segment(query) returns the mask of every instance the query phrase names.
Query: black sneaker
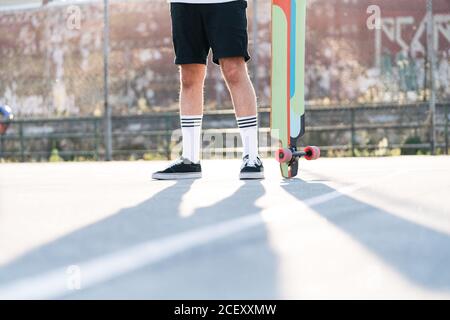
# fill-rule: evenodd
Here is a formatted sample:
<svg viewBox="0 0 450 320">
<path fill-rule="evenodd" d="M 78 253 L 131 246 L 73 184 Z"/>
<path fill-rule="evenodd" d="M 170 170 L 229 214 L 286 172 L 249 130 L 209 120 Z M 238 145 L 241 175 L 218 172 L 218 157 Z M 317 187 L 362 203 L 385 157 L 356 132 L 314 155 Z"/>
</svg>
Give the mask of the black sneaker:
<svg viewBox="0 0 450 320">
<path fill-rule="evenodd" d="M 194 163 L 187 159 L 181 157 L 181 158 L 176 161 L 164 170 L 162 171 L 155 172 L 152 176 L 153 179 L 162 180 L 169 180 L 190 179 L 194 179 L 201 178 L 202 176 L 200 163 Z"/>
<path fill-rule="evenodd" d="M 253 179 L 264 179 L 264 168 L 262 162 L 258 156 L 255 161 L 250 161 L 248 155 L 246 155 L 243 159 L 243 163 L 241 167 L 240 175 L 240 179 L 242 180 Z"/>
</svg>

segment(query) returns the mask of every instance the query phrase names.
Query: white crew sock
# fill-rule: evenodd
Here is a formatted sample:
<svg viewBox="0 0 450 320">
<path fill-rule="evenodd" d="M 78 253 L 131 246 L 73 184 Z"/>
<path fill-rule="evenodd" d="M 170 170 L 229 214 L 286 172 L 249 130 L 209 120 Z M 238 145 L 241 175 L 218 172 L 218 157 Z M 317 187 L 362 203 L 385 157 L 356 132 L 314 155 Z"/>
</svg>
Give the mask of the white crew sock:
<svg viewBox="0 0 450 320">
<path fill-rule="evenodd" d="M 250 161 L 256 161 L 258 154 L 258 139 L 257 120 L 257 116 L 237 117 L 237 121 L 241 136 L 243 147 L 243 157 L 248 155 Z"/>
<path fill-rule="evenodd" d="M 200 160 L 200 144 L 202 120 L 203 115 L 193 116 L 185 116 L 181 115 L 180 119 L 182 131 L 182 143 L 183 147 L 182 152 L 182 157 L 188 159 L 194 163 L 198 163 Z"/>
</svg>

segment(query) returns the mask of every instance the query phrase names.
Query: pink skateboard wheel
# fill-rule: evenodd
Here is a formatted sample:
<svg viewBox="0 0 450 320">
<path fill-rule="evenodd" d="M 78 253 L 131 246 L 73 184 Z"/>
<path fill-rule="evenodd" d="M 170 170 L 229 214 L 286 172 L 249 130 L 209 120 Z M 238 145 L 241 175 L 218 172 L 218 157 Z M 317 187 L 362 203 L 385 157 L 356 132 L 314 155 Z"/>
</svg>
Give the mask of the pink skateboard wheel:
<svg viewBox="0 0 450 320">
<path fill-rule="evenodd" d="M 292 152 L 290 149 L 286 148 L 282 149 L 278 149 L 275 153 L 275 156 L 276 160 L 280 163 L 284 163 L 289 162 L 292 158 Z"/>
<path fill-rule="evenodd" d="M 320 158 L 320 149 L 317 147 L 313 146 L 309 146 L 305 148 L 304 151 L 306 154 L 305 159 L 308 160 L 315 160 L 319 158 Z"/>
</svg>

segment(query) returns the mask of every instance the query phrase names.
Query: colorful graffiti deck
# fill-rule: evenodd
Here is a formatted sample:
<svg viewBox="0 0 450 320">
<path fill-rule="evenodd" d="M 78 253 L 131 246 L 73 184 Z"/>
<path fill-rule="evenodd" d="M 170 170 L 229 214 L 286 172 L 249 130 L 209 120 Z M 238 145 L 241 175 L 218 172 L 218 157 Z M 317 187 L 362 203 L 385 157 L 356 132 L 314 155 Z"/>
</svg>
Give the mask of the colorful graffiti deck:
<svg viewBox="0 0 450 320">
<path fill-rule="evenodd" d="M 272 99 L 271 126 L 273 135 L 279 140 L 279 149 L 275 155 L 280 164 L 281 173 L 284 178 L 291 178 L 296 176 L 298 171 L 298 161 L 301 156 L 309 160 L 317 159 L 320 155 L 320 150 L 316 147 L 309 147 L 299 153 L 296 146 L 305 132 L 305 78 L 304 74 L 305 66 L 306 8 L 306 0 L 272 0 Z"/>
</svg>

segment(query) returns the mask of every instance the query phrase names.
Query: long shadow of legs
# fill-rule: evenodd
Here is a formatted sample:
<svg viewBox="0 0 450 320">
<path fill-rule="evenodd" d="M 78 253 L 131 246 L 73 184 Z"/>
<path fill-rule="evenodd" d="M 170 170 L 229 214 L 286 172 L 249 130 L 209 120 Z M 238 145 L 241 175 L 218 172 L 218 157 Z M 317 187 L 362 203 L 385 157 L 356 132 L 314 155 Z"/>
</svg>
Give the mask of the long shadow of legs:
<svg viewBox="0 0 450 320">
<path fill-rule="evenodd" d="M 42 273 L 55 268 L 69 266 L 102 255 L 108 254 L 133 245 L 177 231 L 185 226 L 173 223 L 178 217 L 178 208 L 182 197 L 191 187 L 193 181 L 179 181 L 172 186 L 164 189 L 149 199 L 135 207 L 126 208 L 111 216 L 98 222 L 71 233 L 66 236 L 28 252 L 23 256 L 0 268 L 0 285 L 17 279 Z"/>
<path fill-rule="evenodd" d="M 253 228 L 190 250 L 154 265 L 149 266 L 105 284 L 75 295 L 69 298 L 94 298 L 99 296 L 109 298 L 137 298 L 142 297 L 162 299 L 202 299 L 272 298 L 276 296 L 276 259 L 268 246 L 266 228 L 262 224 Z M 179 219 L 195 228 L 250 215 L 258 214 L 261 209 L 255 205 L 255 201 L 264 194 L 264 189 L 260 182 L 247 182 L 226 199 L 207 207 L 199 208 L 188 218 Z"/>
<path fill-rule="evenodd" d="M 407 220 L 381 209 L 355 199 L 349 196 L 342 195 L 324 203 L 312 206 L 313 210 L 325 218 L 375 254 L 386 263 L 391 266 L 412 282 L 425 287 L 442 290 L 450 290 L 450 236 L 430 228 Z M 296 179 L 282 186 L 286 191 L 300 200 L 304 201 L 311 197 L 311 194 L 317 195 L 335 192 L 335 190 L 322 183 L 315 183 L 311 184 Z"/>
<path fill-rule="evenodd" d="M 177 292 L 178 298 L 192 297 L 196 298 L 239 299 L 248 299 L 275 298 L 277 294 L 277 260 L 268 243 L 267 231 L 263 223 L 261 225 L 251 228 L 198 250 L 191 255 L 185 257 L 183 267 L 178 269 L 178 272 L 167 273 L 166 279 L 170 279 L 175 276 L 171 286 L 166 287 L 167 294 L 161 297 L 168 297 L 170 292 Z M 255 205 L 256 200 L 264 195 L 264 188 L 259 181 L 247 182 L 229 197 L 211 206 L 197 209 L 194 214 L 194 219 L 212 218 L 216 221 L 232 219 L 260 213 L 261 209 Z"/>
<path fill-rule="evenodd" d="M 275 260 L 266 241 L 267 237 L 264 226 L 255 227 L 235 236 L 196 248 L 104 283 L 69 295 L 68 298 L 203 298 L 272 297 L 275 293 L 276 272 Z M 260 210 L 254 202 L 264 194 L 264 189 L 259 182 L 246 183 L 231 196 L 211 206 L 197 209 L 190 218 L 181 218 L 179 214 L 179 206 L 184 195 L 191 187 L 191 181 L 181 181 L 162 191 L 135 207 L 124 209 L 110 217 L 34 250 L 0 269 L 0 286 L 25 277 L 38 275 L 58 267 L 64 267 L 128 248 L 148 241 L 251 214 L 258 214 Z"/>
</svg>

